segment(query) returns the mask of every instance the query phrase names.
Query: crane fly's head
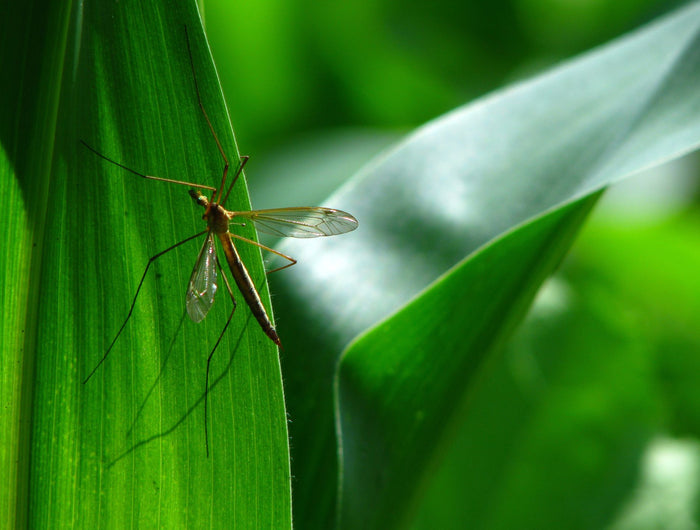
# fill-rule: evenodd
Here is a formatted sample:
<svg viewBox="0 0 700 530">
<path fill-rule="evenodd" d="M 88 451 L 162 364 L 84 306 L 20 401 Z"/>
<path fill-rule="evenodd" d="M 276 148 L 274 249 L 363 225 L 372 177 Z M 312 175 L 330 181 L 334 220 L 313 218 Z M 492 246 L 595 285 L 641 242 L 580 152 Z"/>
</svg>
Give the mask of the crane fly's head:
<svg viewBox="0 0 700 530">
<path fill-rule="evenodd" d="M 199 191 L 194 189 L 190 189 L 189 193 L 192 199 L 199 205 L 205 208 L 205 211 L 202 218 L 206 219 L 210 212 L 212 205 L 209 201 L 206 196 L 205 196 Z"/>
</svg>

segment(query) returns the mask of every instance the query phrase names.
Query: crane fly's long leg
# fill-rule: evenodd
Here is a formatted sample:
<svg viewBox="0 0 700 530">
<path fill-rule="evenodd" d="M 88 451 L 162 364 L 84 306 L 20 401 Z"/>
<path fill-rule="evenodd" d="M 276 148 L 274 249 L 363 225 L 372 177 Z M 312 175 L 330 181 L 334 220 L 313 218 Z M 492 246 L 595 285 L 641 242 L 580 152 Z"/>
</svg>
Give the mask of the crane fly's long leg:
<svg viewBox="0 0 700 530">
<path fill-rule="evenodd" d="M 221 203 L 222 206 L 225 205 L 229 195 L 233 188 L 238 178 L 242 172 L 243 168 L 249 159 L 249 155 L 241 155 L 240 158 L 240 164 L 234 177 Z"/>
<path fill-rule="evenodd" d="M 201 236 L 209 231 L 204 231 L 187 238 L 173 245 L 149 258 L 148 262 L 138 286 L 137 290 L 126 318 L 103 356 L 84 381 L 83 384 L 87 383 L 106 359 L 117 340 L 124 329 L 132 313 L 141 288 L 145 279 L 147 273 L 152 263 L 158 258 L 179 246 L 191 240 Z"/>
<path fill-rule="evenodd" d="M 208 459 L 209 455 L 208 430 L 207 423 L 209 375 L 210 371 L 210 364 L 213 356 L 231 321 L 237 306 L 230 284 L 223 270 L 217 255 L 216 261 L 233 304 L 232 310 L 221 333 L 207 359 L 205 381 L 204 415 L 205 439 L 206 454 Z"/>
<path fill-rule="evenodd" d="M 200 184 L 153 176 L 143 174 L 116 161 L 106 156 L 98 151 L 82 140 L 80 141 L 83 145 L 95 154 L 105 160 L 123 169 L 143 178 L 177 184 L 202 189 L 206 189 L 215 192 L 216 188 Z"/>
<path fill-rule="evenodd" d="M 224 206 L 233 187 L 249 158 L 247 155 L 240 156 L 240 164 L 234 177 L 222 201 L 222 194 L 229 167 L 229 162 L 227 157 L 205 109 L 202 101 L 194 66 L 191 49 L 191 46 L 186 25 L 185 28 L 189 58 L 194 80 L 198 103 L 217 145 L 217 147 L 225 163 L 220 187 L 218 193 L 218 197 L 213 201 Z"/>
<path fill-rule="evenodd" d="M 290 263 L 281 267 L 279 267 L 270 271 L 266 271 L 266 274 L 270 274 L 290 267 L 296 264 L 297 260 L 287 255 L 282 253 L 262 244 L 247 238 L 231 233 L 230 232 L 231 237 L 235 238 L 242 241 L 252 244 L 264 250 L 268 251 L 289 261 Z"/>
<path fill-rule="evenodd" d="M 190 64 L 194 80 L 197 97 L 199 106 L 204 116 L 217 145 L 219 151 L 225 163 L 222 178 L 221 184 L 218 190 L 218 196 L 214 202 L 219 204 L 224 187 L 229 166 L 229 162 L 226 156 L 223 148 L 216 134 L 212 124 L 203 105 L 193 62 L 191 47 L 187 26 L 185 26 L 185 30 Z"/>
</svg>

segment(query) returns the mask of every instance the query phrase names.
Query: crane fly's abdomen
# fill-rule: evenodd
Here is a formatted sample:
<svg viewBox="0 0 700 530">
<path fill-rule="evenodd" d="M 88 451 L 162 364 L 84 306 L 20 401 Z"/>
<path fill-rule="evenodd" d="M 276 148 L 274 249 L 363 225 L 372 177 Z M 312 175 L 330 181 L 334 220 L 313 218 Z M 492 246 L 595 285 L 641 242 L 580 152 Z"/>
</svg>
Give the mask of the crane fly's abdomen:
<svg viewBox="0 0 700 530">
<path fill-rule="evenodd" d="M 253 282 L 232 241 L 230 234 L 227 232 L 218 234 L 230 269 L 233 277 L 238 288 L 259 324 L 268 337 L 279 346 L 281 346 L 280 340 L 271 322 Z"/>
</svg>

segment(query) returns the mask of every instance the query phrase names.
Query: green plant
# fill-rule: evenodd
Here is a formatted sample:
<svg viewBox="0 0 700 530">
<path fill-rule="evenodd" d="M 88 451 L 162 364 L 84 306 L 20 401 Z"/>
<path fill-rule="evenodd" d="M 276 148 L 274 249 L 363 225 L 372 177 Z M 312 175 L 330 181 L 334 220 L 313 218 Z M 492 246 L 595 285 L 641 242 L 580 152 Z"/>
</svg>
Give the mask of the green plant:
<svg viewBox="0 0 700 530">
<path fill-rule="evenodd" d="M 700 9 L 695 5 L 540 77 L 486 97 L 427 125 L 367 168 L 328 202 L 356 214 L 361 226 L 354 235 L 322 242 L 285 243 L 282 249 L 305 264 L 274 278 L 273 289 L 283 349 L 284 399 L 277 353 L 241 303 L 215 361 L 211 402 L 212 456 L 203 454 L 203 362 L 228 312 L 216 309 L 200 326 L 181 321 L 183 292 L 197 249 L 184 247 L 162 262 L 147 282 L 129 328 L 94 382 L 80 383 L 104 351 L 123 318 L 148 257 L 202 228 L 199 212 L 181 190 L 133 179 L 83 150 L 81 137 L 115 159 L 148 173 L 194 181 L 219 178 L 221 163 L 196 103 L 182 25 L 189 27 L 204 103 L 228 152 L 235 153 L 235 144 L 194 5 L 163 9 L 156 5 L 99 7 L 88 4 L 78 18 L 62 5 L 10 16 L 4 36 L 20 49 L 3 48 L 3 73 L 16 82 L 4 84 L 11 111 L 2 120 L 2 189 L 7 207 L 1 221 L 9 243 L 3 256 L 2 399 L 11 406 L 3 416 L 3 469 L 9 469 L 2 521 L 35 526 L 291 526 L 292 485 L 296 525 L 303 528 L 382 528 L 409 525 L 438 475 L 434 474 L 463 425 L 471 426 L 469 457 L 502 479 L 485 485 L 474 513 L 483 527 L 513 527 L 509 518 L 528 510 L 501 497 L 537 483 L 542 499 L 564 483 L 506 468 L 498 430 L 503 421 L 522 426 L 533 410 L 511 401 L 490 403 L 502 414 L 491 418 L 480 404 L 503 365 L 502 349 L 546 278 L 555 270 L 602 191 L 612 183 L 697 148 L 700 135 L 697 40 Z M 520 526 L 553 527 L 580 512 L 552 509 L 539 522 L 519 519 Z M 590 520 L 607 522 L 624 496 L 622 487 L 602 502 Z M 243 257 L 262 286 L 264 274 L 258 249 L 242 247 Z M 585 479 L 599 485 L 603 464 L 576 468 Z M 290 480 L 285 403 L 291 419 L 292 476 Z M 494 434 L 480 441 L 474 421 L 487 418 L 481 425 Z M 233 204 L 249 207 L 243 186 L 238 187 Z M 608 463 L 610 451 L 580 457 Z M 536 429 L 545 446 L 559 434 Z M 615 441 L 630 435 L 622 428 L 609 434 Z M 641 413 L 645 437 L 654 423 Z"/>
</svg>

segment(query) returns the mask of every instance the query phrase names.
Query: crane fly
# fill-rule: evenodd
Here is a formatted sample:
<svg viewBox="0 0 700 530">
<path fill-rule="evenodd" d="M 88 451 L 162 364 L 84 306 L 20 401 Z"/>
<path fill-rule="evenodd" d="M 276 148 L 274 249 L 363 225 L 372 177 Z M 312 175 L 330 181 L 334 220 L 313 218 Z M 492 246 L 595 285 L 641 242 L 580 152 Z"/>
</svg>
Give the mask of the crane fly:
<svg viewBox="0 0 700 530">
<path fill-rule="evenodd" d="M 207 223 L 206 229 L 175 244 L 149 258 L 126 318 L 101 359 L 82 383 L 87 383 L 107 358 L 130 318 L 140 291 L 150 267 L 155 260 L 187 242 L 206 235 L 189 280 L 185 297 L 186 312 L 193 322 L 203 321 L 212 306 L 219 286 L 218 277 L 220 273 L 233 305 L 231 312 L 216 342 L 207 359 L 206 367 L 204 405 L 206 454 L 209 455 L 207 420 L 209 376 L 211 360 L 232 319 L 237 304 L 231 287 L 217 256 L 215 239 L 218 239 L 236 286 L 263 331 L 280 348 L 281 342 L 263 304 L 253 281 L 234 244 L 234 240 L 253 244 L 290 262 L 267 273 L 272 273 L 292 266 L 297 263 L 295 259 L 262 244 L 229 231 L 229 224 L 244 224 L 249 221 L 261 232 L 283 237 L 310 238 L 338 235 L 357 229 L 358 221 L 345 211 L 321 207 L 296 207 L 247 211 L 229 211 L 224 206 L 249 157 L 241 156 L 237 170 L 227 190 L 226 185 L 229 162 L 203 104 L 196 76 L 189 37 L 185 26 L 189 58 L 199 106 L 224 162 L 222 177 L 218 189 L 211 186 L 147 175 L 130 168 L 108 157 L 81 140 L 83 145 L 104 160 L 142 178 L 166 182 L 190 187 L 189 194 L 196 204 L 204 208 L 203 218 Z M 205 190 L 211 193 L 210 199 L 199 190 Z"/>
</svg>

